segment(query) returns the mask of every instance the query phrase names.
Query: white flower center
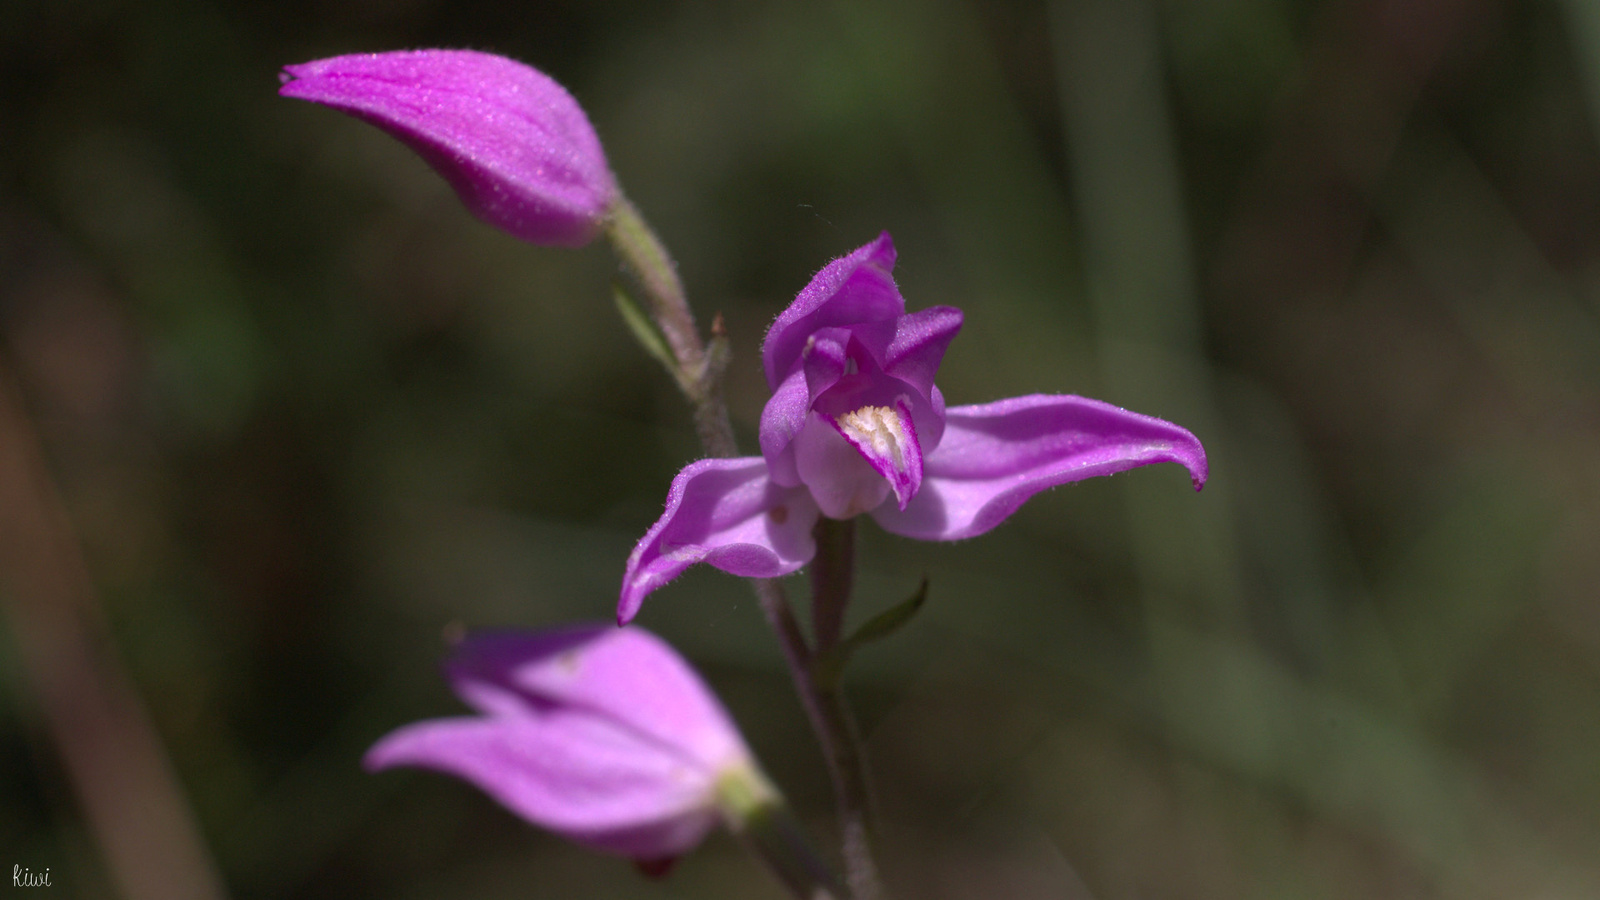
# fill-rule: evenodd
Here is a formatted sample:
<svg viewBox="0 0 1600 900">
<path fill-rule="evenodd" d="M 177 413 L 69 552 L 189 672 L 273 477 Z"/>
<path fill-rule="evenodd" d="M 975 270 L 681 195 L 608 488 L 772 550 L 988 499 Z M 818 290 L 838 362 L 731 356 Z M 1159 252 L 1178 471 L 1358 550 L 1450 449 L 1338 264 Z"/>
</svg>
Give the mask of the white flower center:
<svg viewBox="0 0 1600 900">
<path fill-rule="evenodd" d="M 837 421 L 841 430 L 859 444 L 880 458 L 890 460 L 896 470 L 904 471 L 906 467 L 903 448 L 909 441 L 901 417 L 894 409 L 887 407 L 866 406 L 840 417 Z"/>
</svg>

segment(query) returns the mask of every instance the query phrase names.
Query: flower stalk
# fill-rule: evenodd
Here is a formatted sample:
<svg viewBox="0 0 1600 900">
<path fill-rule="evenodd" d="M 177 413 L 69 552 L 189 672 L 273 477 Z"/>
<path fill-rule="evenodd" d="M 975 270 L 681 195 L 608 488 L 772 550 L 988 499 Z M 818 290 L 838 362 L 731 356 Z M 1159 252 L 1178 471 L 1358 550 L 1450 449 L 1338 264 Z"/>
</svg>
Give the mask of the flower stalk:
<svg viewBox="0 0 1600 900">
<path fill-rule="evenodd" d="M 370 768 L 417 765 L 466 778 L 527 819 L 591 846 L 632 857 L 648 871 L 659 871 L 701 839 L 719 807 L 724 819 L 797 897 L 831 900 L 842 893 L 827 866 L 810 850 L 774 788 L 742 761 L 748 752 L 711 697 L 664 644 L 634 631 L 588 630 L 482 639 L 464 648 L 454 665 L 452 684 L 481 715 L 414 724 L 387 737 L 366 758 Z M 535 245 L 581 247 L 603 232 L 640 290 L 642 305 L 618 287 L 616 305 L 637 339 L 668 371 L 692 406 L 698 437 L 708 455 L 722 460 L 738 454 L 721 387 L 731 350 L 719 315 L 702 341 L 672 257 L 634 205 L 620 192 L 594 129 L 576 100 L 548 75 L 513 60 L 477 51 L 422 50 L 342 56 L 284 67 L 280 95 L 325 105 L 371 123 L 408 145 L 446 179 L 475 217 Z M 807 714 L 818 733 L 841 797 L 864 797 L 859 748 L 833 681 L 820 691 L 812 652 L 776 582 L 755 578 L 752 585 L 780 641 Z M 675 706 L 611 707 L 621 697 L 659 690 L 663 671 L 681 701 L 705 714 L 657 732 L 649 716 Z M 844 817 L 851 890 L 857 900 L 879 897 L 870 859 L 861 865 L 864 812 Z M 823 580 L 832 586 L 817 607 L 833 617 L 820 634 L 830 646 L 837 642 L 850 580 L 848 551 Z M 675 759 L 692 761 L 693 781 L 716 780 L 708 796 L 659 776 L 662 746 L 677 747 Z M 572 667 L 581 662 L 607 678 L 637 683 L 602 703 L 567 702 L 593 686 Z M 642 729 L 658 740 L 631 743 L 623 738 Z M 675 741 L 705 739 L 717 752 Z M 552 644 L 571 644 L 562 656 L 551 656 Z M 810 528 L 804 509 L 795 518 Z"/>
<path fill-rule="evenodd" d="M 877 900 L 884 895 L 870 846 L 870 794 L 859 734 L 835 677 L 832 681 L 820 676 L 815 664 L 817 658 L 804 636 L 780 583 L 775 579 L 750 578 L 764 616 L 778 637 L 798 696 L 817 737 L 834 788 L 849 895 L 855 900 Z"/>
<path fill-rule="evenodd" d="M 720 315 L 714 320 L 710 345 L 702 343 L 680 278 L 669 252 L 630 200 L 619 194 L 613 204 L 604 230 L 616 254 L 643 290 L 650 317 L 661 333 L 675 363 L 671 370 L 679 387 L 693 407 L 696 433 L 709 456 L 734 457 L 738 452 L 720 385 L 730 354 Z"/>
<path fill-rule="evenodd" d="M 812 531 L 818 550 L 811 565 L 813 631 L 816 651 L 819 655 L 827 653 L 837 645 L 841 637 L 846 608 L 853 583 L 855 519 L 842 520 L 820 517 Z"/>
<path fill-rule="evenodd" d="M 807 840 L 804 831 L 774 788 L 757 773 L 734 773 L 718 782 L 718 805 L 723 809 L 731 829 L 753 855 L 765 862 L 776 878 L 796 896 L 810 900 L 834 900 L 843 896 L 843 889 L 826 863 L 819 858 Z"/>
<path fill-rule="evenodd" d="M 857 724 L 843 694 L 837 672 L 821 672 L 814 662 L 838 649 L 853 582 L 855 538 L 854 519 L 839 520 L 820 516 L 813 531 L 818 550 L 811 564 L 812 610 L 815 655 L 807 669 L 807 690 L 814 696 L 818 731 L 836 737 L 824 744 L 835 788 L 846 870 L 853 898 L 864 900 L 881 896 L 881 888 L 871 848 L 873 802 Z"/>
<path fill-rule="evenodd" d="M 869 843 L 868 783 L 858 733 L 836 681 L 823 686 L 814 675 L 812 662 L 817 653 L 838 643 L 853 577 L 854 522 L 820 518 L 816 527 L 820 547 L 814 576 L 813 617 L 818 649 L 808 643 L 779 583 L 774 579 L 750 578 L 762 610 L 779 641 L 800 700 L 823 751 L 836 796 L 849 894 L 855 900 L 876 900 L 883 895 Z M 709 343 L 702 343 L 680 279 L 669 253 L 635 206 L 619 194 L 605 229 L 613 248 L 643 291 L 647 312 L 660 331 L 675 362 L 672 374 L 692 408 L 697 435 L 709 457 L 734 457 L 739 452 L 722 394 L 722 378 L 731 354 L 720 314 L 714 319 Z M 788 885 L 794 867 L 780 869 L 766 854 L 785 842 L 770 843 L 763 832 L 758 852 Z"/>
<path fill-rule="evenodd" d="M 1029 498 L 1049 487 L 1160 462 L 1181 463 L 1199 490 L 1208 474 L 1204 449 L 1190 432 L 1172 423 L 1079 396 L 1032 394 L 985 404 L 948 407 L 933 378 L 964 314 L 945 305 L 909 312 L 892 275 L 897 253 L 888 233 L 825 266 L 775 320 L 762 344 L 762 365 L 772 396 L 760 416 L 760 456 L 739 457 L 721 386 L 731 350 L 719 314 L 703 342 L 671 254 L 618 186 L 593 127 L 573 96 L 543 72 L 504 57 L 462 49 L 345 55 L 284 68 L 280 94 L 328 106 L 368 122 L 406 143 L 446 179 L 476 217 L 530 243 L 580 248 L 603 232 L 642 294 L 642 305 L 619 286 L 615 304 L 642 347 L 665 367 L 693 408 L 694 427 L 708 457 L 688 464 L 671 483 L 664 514 L 634 547 L 616 607 L 618 625 L 631 622 L 648 594 L 701 561 L 751 580 L 825 755 L 838 803 L 849 892 L 853 900 L 876 900 L 883 896 L 870 850 L 870 792 L 859 733 L 840 689 L 842 669 L 855 649 L 899 629 L 924 602 L 928 586 L 843 636 L 853 574 L 856 515 L 869 514 L 890 533 L 923 540 L 957 541 L 993 530 Z M 479 640 L 458 661 L 452 682 L 480 716 L 420 723 L 390 735 L 368 754 L 368 766 L 423 765 L 467 778 L 528 819 L 591 846 L 629 856 L 654 873 L 697 843 L 720 815 L 799 897 L 820 900 L 837 894 L 832 875 L 811 851 L 716 702 L 668 647 L 638 632 L 588 628 L 572 632 Z M 776 578 L 811 565 L 813 642 L 808 642 Z M 670 682 L 680 703 L 617 703 L 658 693 Z"/>
</svg>

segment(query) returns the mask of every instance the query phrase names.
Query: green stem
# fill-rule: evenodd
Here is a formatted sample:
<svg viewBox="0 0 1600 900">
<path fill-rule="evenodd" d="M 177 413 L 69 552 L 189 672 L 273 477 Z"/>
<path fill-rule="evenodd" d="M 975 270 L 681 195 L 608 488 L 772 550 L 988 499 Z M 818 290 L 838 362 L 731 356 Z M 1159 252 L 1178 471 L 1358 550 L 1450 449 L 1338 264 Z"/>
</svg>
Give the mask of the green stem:
<svg viewBox="0 0 1600 900">
<path fill-rule="evenodd" d="M 780 583 L 772 579 L 750 579 L 764 615 L 780 640 L 797 693 L 820 744 L 835 789 L 848 887 L 853 900 L 877 900 L 883 896 L 876 865 L 870 850 L 870 795 L 858 731 L 838 687 L 821 685 L 812 672 L 813 653 L 806 642 Z"/>
<path fill-rule="evenodd" d="M 652 320 L 657 324 L 676 364 L 676 380 L 693 407 L 697 435 L 710 456 L 728 457 L 738 453 L 722 392 L 721 381 L 730 355 L 720 316 L 714 319 L 710 347 L 702 343 L 680 278 L 670 254 L 633 204 L 625 196 L 618 195 L 605 230 L 616 253 L 642 289 Z"/>
<path fill-rule="evenodd" d="M 704 353 L 684 289 L 671 256 L 631 202 L 620 194 L 612 208 L 606 231 L 623 263 L 639 282 L 649 303 L 652 316 L 661 329 L 674 356 L 686 372 L 695 372 L 702 366 Z"/>
<path fill-rule="evenodd" d="M 795 896 L 804 900 L 834 900 L 845 895 L 835 875 L 810 844 L 803 829 L 794 817 L 775 788 L 754 767 L 729 771 L 718 782 L 718 801 L 730 828 L 752 854 L 766 863 L 777 879 Z"/>
<path fill-rule="evenodd" d="M 854 519 L 837 520 L 824 516 L 819 518 L 813 530 L 817 551 L 810 568 L 813 591 L 812 608 L 813 627 L 817 654 L 824 654 L 837 645 L 841 636 L 846 609 L 853 584 L 855 529 Z"/>
<path fill-rule="evenodd" d="M 835 672 L 822 677 L 811 667 L 807 689 L 813 694 L 819 733 L 830 735 L 834 739 L 824 742 L 834 780 L 848 881 L 855 900 L 880 897 L 881 889 L 870 849 L 871 817 L 871 795 L 857 724 L 842 693 Z M 853 582 L 855 538 L 854 519 L 838 520 L 821 516 L 812 532 L 818 548 L 810 566 L 815 655 L 826 654 L 839 644 Z"/>
<path fill-rule="evenodd" d="M 815 689 L 816 701 L 825 732 L 835 737 L 826 745 L 831 754 L 830 769 L 833 773 L 847 879 L 853 900 L 877 900 L 883 896 L 879 875 L 871 849 L 872 828 L 870 791 L 857 726 L 840 690 L 835 688 Z"/>
</svg>

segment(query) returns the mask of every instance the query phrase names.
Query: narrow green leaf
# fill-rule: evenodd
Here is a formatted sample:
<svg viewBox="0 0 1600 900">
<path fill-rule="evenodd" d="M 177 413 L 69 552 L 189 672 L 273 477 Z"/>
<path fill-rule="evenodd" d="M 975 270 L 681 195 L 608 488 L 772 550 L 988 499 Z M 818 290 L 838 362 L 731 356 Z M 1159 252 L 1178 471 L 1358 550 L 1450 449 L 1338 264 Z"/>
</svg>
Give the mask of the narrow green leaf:
<svg viewBox="0 0 1600 900">
<path fill-rule="evenodd" d="M 658 327 L 621 286 L 614 283 L 613 288 L 614 302 L 624 321 L 635 338 L 648 354 L 665 366 L 675 377 L 679 374 L 677 364 L 668 347 L 664 336 Z"/>
<path fill-rule="evenodd" d="M 866 644 L 887 637 L 900 629 L 919 611 L 926 601 L 929 583 L 925 576 L 918 589 L 912 596 L 871 618 L 846 639 L 828 650 L 813 657 L 810 666 L 810 675 L 814 684 L 825 691 L 838 687 L 845 666 L 856 651 Z"/>
<path fill-rule="evenodd" d="M 907 623 L 919 611 L 926 601 L 929 584 L 928 579 L 924 577 L 917 591 L 910 597 L 873 617 L 859 627 L 844 643 L 852 652 L 863 644 L 881 639 L 894 633 Z"/>
</svg>

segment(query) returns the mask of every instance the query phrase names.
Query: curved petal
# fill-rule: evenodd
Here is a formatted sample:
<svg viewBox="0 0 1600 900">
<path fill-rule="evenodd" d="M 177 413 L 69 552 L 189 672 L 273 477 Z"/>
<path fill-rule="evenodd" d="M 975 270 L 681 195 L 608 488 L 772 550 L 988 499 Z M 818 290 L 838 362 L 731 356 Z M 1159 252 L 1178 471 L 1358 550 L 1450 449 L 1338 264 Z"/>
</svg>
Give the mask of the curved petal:
<svg viewBox="0 0 1600 900">
<path fill-rule="evenodd" d="M 878 358 L 885 373 L 915 387 L 926 400 L 933 390 L 935 374 L 950 343 L 960 330 L 964 314 L 956 307 L 936 306 L 903 316 L 896 320 L 891 342 L 879 352 Z"/>
<path fill-rule="evenodd" d="M 555 706 L 588 710 L 693 760 L 713 772 L 751 757 L 727 711 L 683 658 L 660 638 L 638 627 L 617 628 L 606 623 L 539 632 L 489 632 L 472 634 L 458 646 L 444 668 L 455 693 L 476 710 L 491 716 L 537 718 Z"/>
<path fill-rule="evenodd" d="M 465 779 L 526 820 L 596 848 L 636 858 L 657 858 L 679 855 L 694 847 L 717 822 L 712 796 L 714 775 L 599 717 L 579 711 L 559 710 L 537 719 L 514 717 L 441 719 L 415 723 L 389 734 L 368 751 L 363 763 L 369 772 L 397 766 L 428 768 Z"/>
<path fill-rule="evenodd" d="M 772 482 L 762 457 L 704 459 L 689 465 L 672 481 L 665 512 L 640 541 L 629 559 L 618 608 L 619 625 L 633 620 L 645 596 L 695 563 L 703 561 L 733 574 L 748 577 L 775 577 L 796 571 L 812 558 L 816 548 L 810 532 L 819 512 L 805 488 L 787 488 Z"/>
<path fill-rule="evenodd" d="M 577 246 L 587 243 L 595 234 L 617 191 L 596 133 L 578 103 L 554 80 L 527 65 L 496 55 L 466 50 L 420 50 L 342 56 L 285 67 L 286 78 L 279 95 L 321 103 L 372 123 L 411 147 L 448 181 L 475 216 L 532 243 Z"/>
<path fill-rule="evenodd" d="M 904 313 L 904 302 L 891 276 L 896 256 L 891 236 L 885 231 L 876 240 L 826 265 L 774 321 L 763 344 L 763 363 L 770 389 L 776 390 L 799 360 L 809 337 L 820 328 L 891 319 Z"/>
<path fill-rule="evenodd" d="M 903 511 L 885 503 L 873 515 L 886 530 L 908 537 L 931 540 L 955 540 L 979 535 L 995 527 L 1035 493 L 1052 486 L 1159 462 L 1176 462 L 1188 468 L 1197 491 L 1205 483 L 1207 464 L 1203 447 L 1190 432 L 1174 424 L 1091 399 L 1067 395 L 1028 395 L 984 405 L 949 408 L 943 442 L 925 458 L 922 488 Z"/>
<path fill-rule="evenodd" d="M 800 479 L 791 445 L 806 423 L 812 399 L 805 370 L 797 366 L 775 391 L 763 409 L 759 426 L 759 442 L 771 479 L 778 484 L 790 487 L 800 485 Z"/>
<path fill-rule="evenodd" d="M 964 313 L 953 307 L 939 306 L 912 313 L 895 320 L 892 338 L 879 357 L 885 375 L 911 388 L 919 401 L 910 406 L 922 452 L 932 452 L 942 440 L 945 423 L 945 408 L 943 398 L 934 382 L 935 375 L 949 344 L 960 330 Z"/>
<path fill-rule="evenodd" d="M 809 335 L 801 354 L 801 362 L 794 368 L 804 373 L 811 402 L 814 404 L 818 397 L 831 389 L 853 369 L 850 344 L 856 330 L 867 326 L 858 325 L 851 327 L 831 327 L 821 328 Z M 884 327 L 892 327 L 892 319 L 881 323 Z"/>
</svg>

